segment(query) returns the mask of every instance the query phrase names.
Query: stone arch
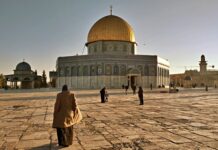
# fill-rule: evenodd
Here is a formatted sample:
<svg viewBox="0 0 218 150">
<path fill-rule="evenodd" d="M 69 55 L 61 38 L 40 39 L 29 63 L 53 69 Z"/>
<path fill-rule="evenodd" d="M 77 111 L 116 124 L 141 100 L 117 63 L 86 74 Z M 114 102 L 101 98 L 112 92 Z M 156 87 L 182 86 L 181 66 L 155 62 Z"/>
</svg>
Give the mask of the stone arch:
<svg viewBox="0 0 218 150">
<path fill-rule="evenodd" d="M 139 68 L 129 68 L 127 72 L 128 72 L 128 75 L 140 75 L 142 73 L 137 69 Z"/>
</svg>

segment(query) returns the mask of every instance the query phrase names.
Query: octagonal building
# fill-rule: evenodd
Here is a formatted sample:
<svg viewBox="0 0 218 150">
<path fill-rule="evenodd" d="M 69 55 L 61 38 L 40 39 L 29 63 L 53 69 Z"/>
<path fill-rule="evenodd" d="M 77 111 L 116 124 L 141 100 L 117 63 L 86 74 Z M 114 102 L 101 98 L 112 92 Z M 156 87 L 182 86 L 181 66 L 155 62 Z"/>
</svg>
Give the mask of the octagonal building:
<svg viewBox="0 0 218 150">
<path fill-rule="evenodd" d="M 142 86 L 143 88 L 147 88 L 151 86 L 155 87 L 169 84 L 169 62 L 166 60 L 161 58 L 156 55 L 136 55 L 135 51 L 136 49 L 136 44 L 134 32 L 131 26 L 123 19 L 117 16 L 113 15 L 109 15 L 102 18 L 95 23 L 91 28 L 88 34 L 86 45 L 88 50 L 88 55 L 80 55 L 63 57 L 59 57 L 56 64 L 57 76 L 56 84 L 59 89 L 66 83 L 70 88 L 79 89 L 98 89 L 105 85 L 108 88 L 121 88 L 122 85 L 129 86 Z"/>
</svg>

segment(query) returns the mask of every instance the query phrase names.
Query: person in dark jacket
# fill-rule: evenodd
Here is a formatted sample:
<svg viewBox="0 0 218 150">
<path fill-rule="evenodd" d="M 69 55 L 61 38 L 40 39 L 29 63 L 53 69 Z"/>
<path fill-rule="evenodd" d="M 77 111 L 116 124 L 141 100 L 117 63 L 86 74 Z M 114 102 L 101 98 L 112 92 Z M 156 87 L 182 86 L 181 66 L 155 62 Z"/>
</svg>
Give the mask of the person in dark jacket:
<svg viewBox="0 0 218 150">
<path fill-rule="evenodd" d="M 154 89 L 153 88 L 153 85 L 151 83 L 150 85 L 150 90 Z"/>
<path fill-rule="evenodd" d="M 105 98 L 106 88 L 104 87 L 100 90 L 101 102 L 101 103 L 105 103 Z"/>
<path fill-rule="evenodd" d="M 125 86 L 125 93 L 127 96 L 127 93 L 129 86 L 127 86 L 129 85 Z"/>
<path fill-rule="evenodd" d="M 141 86 L 139 87 L 138 96 L 140 101 L 140 105 L 143 105 L 144 104 L 143 95 L 143 90 Z"/>
<path fill-rule="evenodd" d="M 107 90 L 105 88 L 105 102 L 109 102 L 108 101 L 109 94 Z"/>
</svg>

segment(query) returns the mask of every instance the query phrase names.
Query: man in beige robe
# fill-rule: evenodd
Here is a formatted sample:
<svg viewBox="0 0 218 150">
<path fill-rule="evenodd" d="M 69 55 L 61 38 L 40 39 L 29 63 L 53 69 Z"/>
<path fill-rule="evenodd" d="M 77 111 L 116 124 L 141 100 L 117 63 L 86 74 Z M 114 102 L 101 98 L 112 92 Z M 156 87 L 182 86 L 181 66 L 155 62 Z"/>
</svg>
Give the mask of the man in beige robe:
<svg viewBox="0 0 218 150">
<path fill-rule="evenodd" d="M 70 93 L 70 91 L 68 91 L 68 89 L 67 85 L 64 85 L 62 89 L 62 92 L 57 94 L 57 96 L 54 109 L 54 116 L 53 123 L 52 127 L 57 129 L 58 142 L 59 146 L 63 146 L 65 147 L 71 145 L 72 145 L 73 137 L 73 126 L 75 123 L 74 117 L 76 110 L 77 106 L 76 99 L 73 93 Z"/>
</svg>

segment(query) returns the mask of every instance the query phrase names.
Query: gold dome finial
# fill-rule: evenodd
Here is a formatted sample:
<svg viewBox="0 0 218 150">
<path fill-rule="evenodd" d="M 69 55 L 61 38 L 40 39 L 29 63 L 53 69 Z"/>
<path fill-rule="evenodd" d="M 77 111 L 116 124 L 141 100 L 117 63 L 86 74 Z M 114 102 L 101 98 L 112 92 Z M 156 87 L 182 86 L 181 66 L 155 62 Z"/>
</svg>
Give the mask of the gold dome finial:
<svg viewBox="0 0 218 150">
<path fill-rule="evenodd" d="M 110 7 L 110 15 L 112 15 L 112 4 Z"/>
</svg>

